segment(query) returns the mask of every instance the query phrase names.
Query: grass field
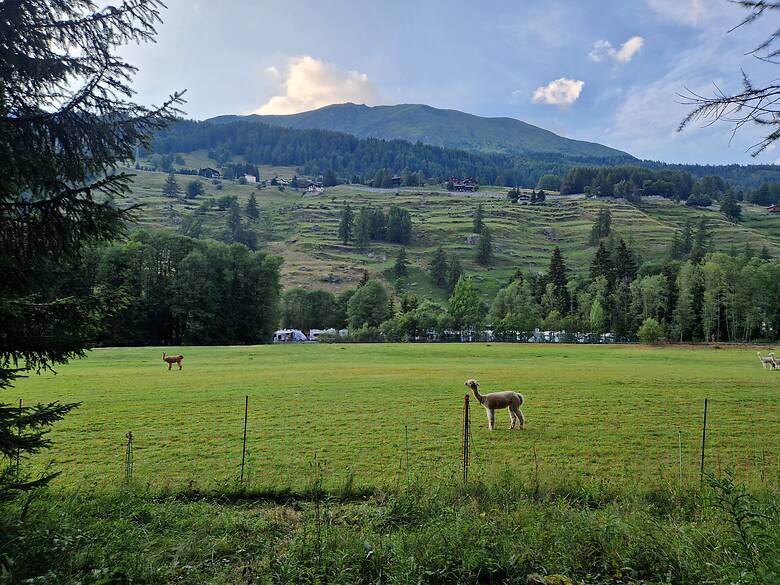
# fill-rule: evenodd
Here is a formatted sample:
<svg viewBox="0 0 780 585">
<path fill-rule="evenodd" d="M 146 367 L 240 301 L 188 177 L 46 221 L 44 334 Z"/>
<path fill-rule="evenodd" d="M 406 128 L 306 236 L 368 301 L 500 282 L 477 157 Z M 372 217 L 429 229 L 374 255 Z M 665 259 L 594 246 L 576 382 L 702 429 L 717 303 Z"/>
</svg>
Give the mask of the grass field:
<svg viewBox="0 0 780 585">
<path fill-rule="evenodd" d="M 595 249 L 587 244 L 592 223 L 602 205 L 611 207 L 614 231 L 640 252 L 643 260 L 659 260 L 666 254 L 675 232 L 680 230 L 687 219 L 696 223 L 701 216 L 707 217 L 714 236 L 713 243 L 717 250 L 728 251 L 733 245 L 740 252 L 748 242 L 757 253 L 764 245 L 775 258 L 780 254 L 780 217 L 769 217 L 763 208 L 743 203 L 743 223 L 729 223 L 716 211 L 684 207 L 667 200 L 648 198 L 638 207 L 619 200 L 595 201 L 577 197 L 551 200 L 544 206 L 516 205 L 505 200 L 506 188 L 485 187 L 475 194 L 443 193 L 441 185 L 399 189 L 371 189 L 356 185 L 338 185 L 315 197 L 289 188 L 282 192 L 275 187 L 258 188 L 222 180 L 220 187 L 204 180 L 207 198 L 235 194 L 243 207 L 251 193 L 255 193 L 262 216 L 252 225 L 266 248 L 285 259 L 282 271 L 284 288 L 323 288 L 335 291 L 355 287 L 365 268 L 376 278 L 384 278 L 398 251 L 398 245 L 374 242 L 367 250 L 341 244 L 337 236 L 340 212 L 347 203 L 356 208 L 365 206 L 386 207 L 396 203 L 412 212 L 414 241 L 406 248 L 411 265 L 408 287 L 422 297 L 444 300 L 446 294 L 435 286 L 426 271 L 433 250 L 441 244 L 449 254 L 456 254 L 487 299 L 492 297 L 516 270 L 546 270 L 553 247 L 560 246 L 572 271 L 581 272 L 589 268 Z M 166 174 L 138 171 L 130 200 L 143 205 L 137 227 L 164 227 L 177 229 L 185 216 L 196 209 L 199 202 L 161 196 Z M 493 233 L 496 263 L 488 269 L 474 263 L 475 244 L 468 244 L 474 211 L 480 202 L 485 208 L 486 221 Z M 212 210 L 205 215 L 203 237 L 219 237 L 225 227 L 227 212 Z M 265 179 L 277 174 L 290 178 L 296 169 L 280 167 L 261 167 Z M 188 163 L 196 167 L 209 161 L 202 152 Z M 177 176 L 182 190 L 191 177 Z M 339 282 L 329 282 L 328 275 L 339 276 Z"/>
<path fill-rule="evenodd" d="M 539 476 L 643 485 L 661 485 L 678 482 L 678 431 L 681 437 L 684 481 L 698 484 L 703 401 L 710 398 L 706 464 L 708 470 L 729 469 L 750 483 L 777 482 L 780 471 L 780 373 L 762 370 L 752 348 L 712 348 L 491 344 L 435 344 L 319 345 L 183 348 L 184 370 L 168 372 L 160 359 L 161 348 L 98 349 L 86 359 L 60 368 L 57 376 L 49 374 L 21 380 L 16 389 L 26 402 L 60 400 L 84 403 L 52 432 L 54 466 L 64 472 L 58 484 L 78 488 L 94 483 L 117 486 L 121 481 L 126 431 L 135 435 L 135 479 L 145 484 L 183 488 L 191 482 L 204 489 L 234 482 L 239 473 L 245 395 L 249 395 L 248 477 L 253 488 L 299 488 L 307 482 L 315 454 L 324 465 L 323 482 L 331 487 L 343 484 L 352 473 L 357 486 L 388 485 L 407 474 L 406 430 L 410 474 L 445 479 L 458 476 L 462 409 L 466 378 L 477 377 L 484 392 L 513 388 L 525 394 L 526 431 L 508 431 L 508 414 L 498 413 L 496 431 L 488 433 L 482 408 L 473 404 L 473 476 L 490 477 L 506 469 L 529 474 L 538 466 Z"/>
</svg>

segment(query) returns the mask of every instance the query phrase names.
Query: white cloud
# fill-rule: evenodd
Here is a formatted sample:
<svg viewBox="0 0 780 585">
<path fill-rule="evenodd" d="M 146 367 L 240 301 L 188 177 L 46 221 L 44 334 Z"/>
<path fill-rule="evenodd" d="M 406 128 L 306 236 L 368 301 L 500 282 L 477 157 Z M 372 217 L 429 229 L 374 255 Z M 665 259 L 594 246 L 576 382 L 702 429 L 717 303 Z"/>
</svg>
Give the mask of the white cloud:
<svg viewBox="0 0 780 585">
<path fill-rule="evenodd" d="M 642 36 L 634 36 L 621 45 L 619 49 L 615 49 L 608 40 L 597 40 L 588 56 L 595 62 L 600 62 L 606 58 L 610 58 L 622 63 L 627 63 L 639 52 L 645 42 Z"/>
<path fill-rule="evenodd" d="M 333 64 L 308 56 L 302 56 L 292 60 L 283 75 L 277 68 L 272 66 L 266 69 L 271 76 L 281 80 L 281 94 L 274 96 L 253 113 L 268 115 L 292 114 L 319 108 L 330 104 L 350 102 L 369 104 L 378 103 L 377 93 L 366 74 L 353 71 L 343 72 Z"/>
<path fill-rule="evenodd" d="M 647 0 L 649 6 L 657 15 L 667 20 L 683 24 L 687 24 L 693 26 L 698 26 L 707 15 L 704 4 L 704 0 Z"/>
<path fill-rule="evenodd" d="M 536 89 L 533 95 L 533 101 L 537 103 L 544 103 L 549 105 L 568 106 L 575 102 L 579 97 L 584 86 L 584 81 L 565 78 L 561 78 L 552 81 L 545 86 L 541 86 Z"/>
</svg>

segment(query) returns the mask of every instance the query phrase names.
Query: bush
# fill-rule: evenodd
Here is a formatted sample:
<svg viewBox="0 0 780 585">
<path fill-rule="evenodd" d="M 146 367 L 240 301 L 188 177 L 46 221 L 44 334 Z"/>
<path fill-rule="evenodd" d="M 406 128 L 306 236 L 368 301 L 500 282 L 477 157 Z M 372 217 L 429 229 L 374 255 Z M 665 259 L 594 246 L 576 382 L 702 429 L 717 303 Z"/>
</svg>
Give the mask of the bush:
<svg viewBox="0 0 780 585">
<path fill-rule="evenodd" d="M 663 328 L 654 318 L 646 318 L 640 327 L 637 334 L 641 342 L 645 344 L 654 344 L 663 338 Z"/>
</svg>

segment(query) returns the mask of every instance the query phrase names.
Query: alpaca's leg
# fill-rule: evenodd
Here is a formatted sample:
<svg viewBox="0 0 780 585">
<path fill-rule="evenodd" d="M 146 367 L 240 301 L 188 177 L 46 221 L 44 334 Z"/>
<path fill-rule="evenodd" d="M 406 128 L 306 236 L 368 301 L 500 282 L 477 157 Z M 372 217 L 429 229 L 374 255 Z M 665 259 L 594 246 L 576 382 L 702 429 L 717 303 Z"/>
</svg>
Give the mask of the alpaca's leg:
<svg viewBox="0 0 780 585">
<path fill-rule="evenodd" d="M 524 429 L 525 420 L 522 411 L 518 406 L 514 406 L 513 409 L 514 409 L 514 413 L 518 420 L 520 429 Z"/>
<path fill-rule="evenodd" d="M 495 417 L 495 411 L 492 409 L 488 408 L 486 409 L 488 421 L 488 426 L 491 431 L 494 429 Z"/>
<path fill-rule="evenodd" d="M 172 362 L 168 362 L 168 370 L 170 371 L 172 368 L 172 364 L 173 366 Z"/>
<path fill-rule="evenodd" d="M 510 418 L 510 424 L 509 428 L 510 430 L 514 429 L 516 424 L 516 420 L 515 415 L 511 406 L 508 409 L 509 414 Z"/>
<path fill-rule="evenodd" d="M 177 362 L 179 370 L 182 370 L 182 362 L 180 361 Z"/>
</svg>

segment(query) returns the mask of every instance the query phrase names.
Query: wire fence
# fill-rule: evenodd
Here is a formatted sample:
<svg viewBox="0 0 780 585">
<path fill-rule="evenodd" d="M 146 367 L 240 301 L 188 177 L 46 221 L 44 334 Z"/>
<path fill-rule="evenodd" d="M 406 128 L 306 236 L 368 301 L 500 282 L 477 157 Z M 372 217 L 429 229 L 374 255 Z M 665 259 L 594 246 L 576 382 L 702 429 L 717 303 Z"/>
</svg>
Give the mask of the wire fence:
<svg viewBox="0 0 780 585">
<path fill-rule="evenodd" d="M 738 418 L 733 415 L 734 404 L 709 400 L 687 405 L 684 412 L 651 426 L 629 413 L 624 416 L 598 420 L 599 409 L 586 410 L 563 426 L 529 417 L 525 430 L 508 430 L 509 416 L 498 413 L 495 431 L 488 431 L 482 407 L 465 396 L 460 417 L 441 413 L 423 420 L 395 416 L 379 421 L 364 413 L 346 411 L 339 421 L 317 419 L 316 413 L 301 413 L 295 418 L 268 417 L 261 401 L 250 402 L 249 395 L 236 402 L 234 412 L 208 412 L 190 416 L 186 411 L 170 412 L 165 422 L 149 420 L 113 440 L 102 434 L 98 447 L 78 454 L 60 452 L 56 464 L 70 483 L 140 484 L 177 490 L 229 488 L 299 490 L 311 484 L 312 461 L 317 461 L 319 480 L 326 489 L 336 489 L 347 484 L 362 487 L 381 487 L 416 478 L 431 481 L 462 482 L 495 478 L 508 471 L 538 483 L 607 483 L 611 485 L 698 487 L 705 473 L 731 473 L 737 480 L 755 488 L 780 489 L 780 418 L 775 432 L 756 434 L 743 422 L 757 416 L 743 408 Z"/>
</svg>

